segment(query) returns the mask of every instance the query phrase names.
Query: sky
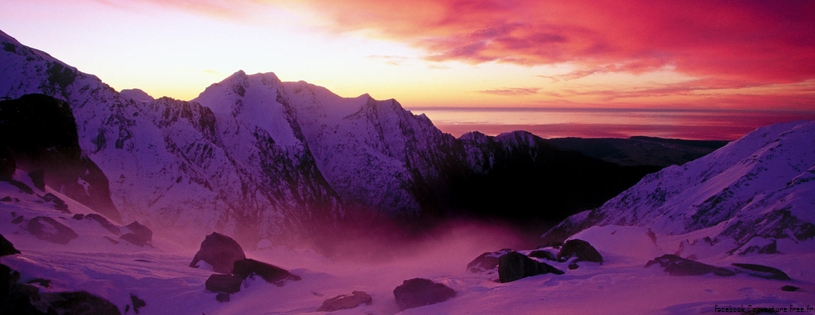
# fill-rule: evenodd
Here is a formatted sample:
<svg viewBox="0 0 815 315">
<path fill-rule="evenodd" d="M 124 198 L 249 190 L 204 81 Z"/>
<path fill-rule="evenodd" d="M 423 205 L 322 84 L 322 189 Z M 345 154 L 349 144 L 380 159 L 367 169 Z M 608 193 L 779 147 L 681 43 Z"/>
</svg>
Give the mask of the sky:
<svg viewBox="0 0 815 315">
<path fill-rule="evenodd" d="M 405 108 L 493 108 L 532 109 L 571 108 L 686 110 L 765 110 L 815 111 L 815 1 L 711 0 L 667 1 L 640 0 L 510 1 L 417 0 L 413 1 L 350 0 L 336 1 L 298 0 L 72 0 L 5 0 L 0 3 L 0 29 L 26 45 L 40 49 L 86 73 L 94 74 L 116 89 L 140 88 L 155 97 L 166 96 L 189 101 L 208 86 L 241 69 L 248 73 L 273 72 L 284 81 L 304 81 L 325 87 L 342 96 L 352 97 L 367 93 L 378 99 L 396 98 Z"/>
</svg>

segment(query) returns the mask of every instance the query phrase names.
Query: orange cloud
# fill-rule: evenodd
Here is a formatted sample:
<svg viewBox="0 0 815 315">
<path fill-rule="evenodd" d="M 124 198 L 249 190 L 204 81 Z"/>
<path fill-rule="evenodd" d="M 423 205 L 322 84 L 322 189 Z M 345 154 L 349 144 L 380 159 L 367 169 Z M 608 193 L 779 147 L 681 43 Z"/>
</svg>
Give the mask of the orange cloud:
<svg viewBox="0 0 815 315">
<path fill-rule="evenodd" d="M 478 91 L 481 93 L 496 95 L 508 96 L 527 95 L 534 94 L 538 93 L 539 89 L 537 88 L 505 88 L 501 89 L 495 89 Z"/>
</svg>

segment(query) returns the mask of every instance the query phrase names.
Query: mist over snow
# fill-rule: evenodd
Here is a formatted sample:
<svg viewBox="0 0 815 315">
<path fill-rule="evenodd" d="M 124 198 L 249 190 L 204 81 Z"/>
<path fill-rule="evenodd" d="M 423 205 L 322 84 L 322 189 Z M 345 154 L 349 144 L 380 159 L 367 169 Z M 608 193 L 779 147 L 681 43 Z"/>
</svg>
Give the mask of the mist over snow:
<svg viewBox="0 0 815 315">
<path fill-rule="evenodd" d="M 456 138 L 437 129 L 428 117 L 404 110 L 396 100 L 375 100 L 366 94 L 348 99 L 306 82 L 282 82 L 273 73 L 245 74 L 242 70 L 207 88 L 193 101 L 155 98 L 137 89 L 117 92 L 92 75 L 86 74 L 0 32 L 0 126 L 4 132 L 0 149 L 0 281 L 0 311 L 31 314 L 80 312 L 130 314 L 322 314 L 333 306 L 332 314 L 708 314 L 724 308 L 767 308 L 782 312 L 794 307 L 812 313 L 815 306 L 815 276 L 808 262 L 815 260 L 815 121 L 798 121 L 763 127 L 697 160 L 664 168 L 640 165 L 622 166 L 572 151 L 564 151 L 527 132 L 519 131 L 491 137 L 475 131 Z M 220 264 L 192 259 L 201 256 L 208 234 L 229 238 L 210 255 L 222 259 L 227 251 L 241 251 L 240 258 L 224 263 L 232 272 L 216 272 Z M 540 239 L 528 237 L 562 220 Z"/>
</svg>

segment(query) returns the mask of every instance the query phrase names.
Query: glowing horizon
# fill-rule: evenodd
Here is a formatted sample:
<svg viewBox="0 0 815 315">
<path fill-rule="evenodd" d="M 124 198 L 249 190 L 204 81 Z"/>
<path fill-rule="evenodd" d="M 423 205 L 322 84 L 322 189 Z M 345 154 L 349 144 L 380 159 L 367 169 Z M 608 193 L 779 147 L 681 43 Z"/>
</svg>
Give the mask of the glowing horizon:
<svg viewBox="0 0 815 315">
<path fill-rule="evenodd" d="M 572 1 L 565 3 L 541 3 L 537 1 L 485 1 L 421 0 L 410 4 L 392 1 L 354 0 L 338 2 L 278 0 L 146 0 L 79 0 L 68 3 L 54 0 L 7 0 L 0 4 L 0 29 L 24 44 L 47 52 L 84 72 L 94 74 L 117 90 L 138 88 L 155 97 L 167 96 L 184 100 L 193 99 L 208 86 L 241 69 L 248 73 L 273 72 L 284 81 L 304 81 L 325 87 L 341 96 L 352 97 L 367 93 L 378 99 L 396 99 L 407 108 L 464 107 L 702 109 L 815 111 L 815 2 L 754 2 L 696 1 L 679 3 L 638 0 Z"/>
</svg>

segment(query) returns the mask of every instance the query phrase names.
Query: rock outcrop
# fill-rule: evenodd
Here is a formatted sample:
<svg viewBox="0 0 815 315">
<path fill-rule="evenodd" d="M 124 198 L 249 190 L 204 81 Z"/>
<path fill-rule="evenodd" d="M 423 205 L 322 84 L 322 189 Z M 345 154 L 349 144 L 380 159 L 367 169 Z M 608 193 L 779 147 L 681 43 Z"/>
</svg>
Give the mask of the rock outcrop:
<svg viewBox="0 0 815 315">
<path fill-rule="evenodd" d="M 29 220 L 27 230 L 38 239 L 58 244 L 67 244 L 72 240 L 78 238 L 79 236 L 74 230 L 50 217 L 39 216 Z"/>
<path fill-rule="evenodd" d="M 559 261 L 565 261 L 572 257 L 577 257 L 574 262 L 583 261 L 597 262 L 602 264 L 603 260 L 602 255 L 589 243 L 585 241 L 577 239 L 572 239 L 565 242 L 561 248 L 557 256 Z"/>
<path fill-rule="evenodd" d="M 368 294 L 362 291 L 354 291 L 350 294 L 340 295 L 329 299 L 323 302 L 323 304 L 316 310 L 320 312 L 331 312 L 346 309 L 350 309 L 355 308 L 361 304 L 372 305 L 372 297 Z"/>
<path fill-rule="evenodd" d="M 285 284 L 285 282 L 290 280 L 294 281 L 301 280 L 299 276 L 291 274 L 289 271 L 279 267 L 252 259 L 241 259 L 234 262 L 232 273 L 242 279 L 245 279 L 253 275 L 258 275 L 263 278 L 266 282 L 281 286 Z"/>
<path fill-rule="evenodd" d="M 671 254 L 667 254 L 645 263 L 645 267 L 647 268 L 658 263 L 667 272 L 672 276 L 687 276 L 702 275 L 710 273 L 719 276 L 732 276 L 736 274 L 734 271 L 724 268 L 710 265 L 687 259 Z"/>
<path fill-rule="evenodd" d="M 503 283 L 515 281 L 524 278 L 543 274 L 552 273 L 559 275 L 564 273 L 564 272 L 548 264 L 536 261 L 518 252 L 513 251 L 502 255 L 499 259 L 498 270 L 499 278 L 499 282 Z"/>
<path fill-rule="evenodd" d="M 195 255 L 189 266 L 197 269 L 199 261 L 203 261 L 211 265 L 215 272 L 226 274 L 232 274 L 233 267 L 236 261 L 246 258 L 243 250 L 239 244 L 233 239 L 225 235 L 215 232 L 205 237 L 205 239 L 201 244 L 199 251 Z"/>
<path fill-rule="evenodd" d="M 393 291 L 397 303 L 402 310 L 426 305 L 440 303 L 456 296 L 456 291 L 440 283 L 436 283 L 430 280 L 421 278 L 413 278 L 415 279 L 405 280 L 402 285 L 397 286 Z"/>
</svg>

